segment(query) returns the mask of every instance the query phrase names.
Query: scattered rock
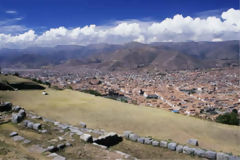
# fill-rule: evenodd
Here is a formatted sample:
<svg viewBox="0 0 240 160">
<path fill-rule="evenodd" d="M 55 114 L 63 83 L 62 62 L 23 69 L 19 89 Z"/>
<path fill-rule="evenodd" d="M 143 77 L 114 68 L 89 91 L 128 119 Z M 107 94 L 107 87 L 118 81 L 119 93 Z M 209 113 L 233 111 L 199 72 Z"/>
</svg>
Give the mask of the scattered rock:
<svg viewBox="0 0 240 160">
<path fill-rule="evenodd" d="M 0 112 L 9 111 L 13 110 L 12 109 L 12 103 L 8 102 L 7 102 L 0 104 Z"/>
<path fill-rule="evenodd" d="M 168 142 L 166 141 L 160 141 L 160 147 L 162 147 L 167 148 L 168 146 Z"/>
<path fill-rule="evenodd" d="M 207 151 L 205 152 L 203 157 L 210 159 L 216 159 L 216 157 L 217 153 L 212 151 Z"/>
<path fill-rule="evenodd" d="M 194 148 L 191 148 L 187 146 L 184 146 L 183 148 L 183 152 L 184 154 L 193 155 L 194 153 Z"/>
<path fill-rule="evenodd" d="M 132 133 L 129 135 L 129 139 L 132 141 L 136 142 L 139 137 L 137 134 Z"/>
<path fill-rule="evenodd" d="M 80 136 L 80 140 L 81 139 L 86 142 L 90 142 L 90 144 L 93 140 L 91 135 L 89 134 L 84 134 Z"/>
<path fill-rule="evenodd" d="M 63 149 L 67 146 L 64 144 L 58 144 L 57 147 L 59 150 L 62 149 Z"/>
<path fill-rule="evenodd" d="M 181 145 L 177 145 L 176 150 L 177 153 L 182 153 L 183 151 L 183 146 Z"/>
<path fill-rule="evenodd" d="M 38 145 L 33 145 L 29 148 L 29 152 L 38 153 L 42 153 L 47 150 L 45 150 L 45 149 Z"/>
<path fill-rule="evenodd" d="M 52 153 L 50 154 L 46 157 L 53 158 L 53 160 L 66 160 L 66 158 L 55 153 Z"/>
<path fill-rule="evenodd" d="M 143 137 L 139 137 L 137 140 L 137 142 L 144 144 L 144 138 Z"/>
<path fill-rule="evenodd" d="M 146 137 L 145 139 L 144 137 L 144 144 L 146 144 L 151 145 L 153 140 L 150 138 Z"/>
<path fill-rule="evenodd" d="M 15 123 L 19 123 L 20 122 L 25 118 L 26 114 L 26 113 L 24 109 L 20 109 L 18 113 L 16 114 L 12 114 L 12 122 Z"/>
<path fill-rule="evenodd" d="M 46 150 L 47 151 L 51 152 L 55 152 L 58 151 L 58 148 L 54 146 L 48 146 Z"/>
<path fill-rule="evenodd" d="M 127 138 L 128 139 L 130 134 L 133 132 L 129 131 L 124 131 L 123 133 L 123 137 Z"/>
<path fill-rule="evenodd" d="M 15 141 L 23 141 L 24 139 L 24 137 L 17 135 L 18 136 L 14 136 L 13 139 Z"/>
<path fill-rule="evenodd" d="M 169 149 L 173 151 L 177 150 L 176 149 L 177 144 L 173 142 L 172 142 L 168 144 L 168 149 Z"/>
<path fill-rule="evenodd" d="M 152 146 L 157 147 L 160 145 L 160 142 L 155 140 L 153 141 L 152 142 Z"/>
<path fill-rule="evenodd" d="M 189 139 L 187 143 L 191 145 L 198 146 L 199 144 L 198 145 L 198 140 L 196 139 Z"/>
<path fill-rule="evenodd" d="M 120 151 L 114 151 L 124 157 L 124 159 L 126 159 L 130 158 L 130 155 L 122 152 Z"/>
<path fill-rule="evenodd" d="M 97 146 L 103 149 L 107 149 L 107 146 L 96 144 L 98 143 L 93 143 L 93 145 Z"/>
<path fill-rule="evenodd" d="M 86 123 L 82 122 L 80 122 L 80 126 L 83 128 L 86 128 L 87 127 Z"/>
<path fill-rule="evenodd" d="M 72 144 L 68 142 L 67 142 L 64 144 L 68 147 L 72 146 Z"/>
<path fill-rule="evenodd" d="M 25 144 L 29 144 L 31 141 L 27 139 L 26 139 L 22 142 Z"/>
<path fill-rule="evenodd" d="M 40 133 L 47 133 L 47 130 L 45 129 L 43 130 L 39 130 Z"/>
<path fill-rule="evenodd" d="M 11 137 L 17 136 L 19 134 L 16 132 L 12 132 L 8 135 Z"/>
</svg>

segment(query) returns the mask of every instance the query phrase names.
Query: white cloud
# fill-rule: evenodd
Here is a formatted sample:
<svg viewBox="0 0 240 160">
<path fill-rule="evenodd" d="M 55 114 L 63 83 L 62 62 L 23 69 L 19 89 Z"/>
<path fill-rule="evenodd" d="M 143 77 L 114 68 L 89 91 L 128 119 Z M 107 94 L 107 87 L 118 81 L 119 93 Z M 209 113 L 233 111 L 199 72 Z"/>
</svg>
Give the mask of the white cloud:
<svg viewBox="0 0 240 160">
<path fill-rule="evenodd" d="M 167 18 L 159 22 L 149 22 L 134 20 L 117 22 L 113 25 L 105 26 L 87 25 L 87 26 L 70 29 L 64 27 L 52 28 L 39 35 L 38 35 L 32 30 L 17 35 L 7 34 L 1 31 L 1 25 L 0 29 L 0 48 L 4 47 L 21 48 L 34 45 L 37 46 L 53 46 L 63 44 L 72 44 L 85 45 L 93 43 L 117 43 L 119 44 L 134 41 L 145 43 L 148 43 L 160 41 L 164 42 L 193 41 L 213 41 L 236 40 L 240 40 L 240 10 L 230 9 L 221 14 L 221 17 L 210 16 L 205 18 L 193 18 L 189 16 L 185 17 L 179 14 L 176 15 L 172 18 Z"/>
<path fill-rule="evenodd" d="M 5 12 L 5 13 L 10 14 L 16 14 L 18 12 L 14 10 L 8 10 L 6 11 Z"/>
</svg>

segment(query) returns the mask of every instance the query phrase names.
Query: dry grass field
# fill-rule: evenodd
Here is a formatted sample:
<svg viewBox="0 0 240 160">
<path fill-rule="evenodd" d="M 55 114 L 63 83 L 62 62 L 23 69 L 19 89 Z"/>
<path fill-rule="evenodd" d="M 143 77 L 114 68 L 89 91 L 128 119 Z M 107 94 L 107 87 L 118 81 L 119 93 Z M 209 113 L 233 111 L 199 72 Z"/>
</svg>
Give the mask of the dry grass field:
<svg viewBox="0 0 240 160">
<path fill-rule="evenodd" d="M 62 122 L 73 124 L 77 124 L 81 121 L 86 122 L 89 128 L 101 128 L 110 131 L 114 131 L 121 133 L 125 130 L 130 130 L 135 132 L 142 136 L 151 136 L 158 139 L 169 139 L 184 144 L 190 138 L 195 138 L 199 140 L 200 146 L 203 148 L 232 153 L 239 155 L 240 153 L 240 126 L 233 126 L 225 125 L 176 114 L 159 109 L 133 105 L 95 96 L 70 90 L 59 91 L 51 89 L 46 89 L 49 95 L 41 95 L 42 91 L 38 90 L 6 91 L 0 91 L 0 100 L 5 100 L 10 101 L 17 105 L 20 105 L 28 110 L 31 110 L 43 116 Z"/>
</svg>

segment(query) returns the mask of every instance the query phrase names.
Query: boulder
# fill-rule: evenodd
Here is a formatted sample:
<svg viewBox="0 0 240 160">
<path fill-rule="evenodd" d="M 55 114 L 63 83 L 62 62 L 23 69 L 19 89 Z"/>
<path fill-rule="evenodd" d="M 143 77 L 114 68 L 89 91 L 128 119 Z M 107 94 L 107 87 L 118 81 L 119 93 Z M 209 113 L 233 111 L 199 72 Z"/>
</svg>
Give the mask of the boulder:
<svg viewBox="0 0 240 160">
<path fill-rule="evenodd" d="M 176 148 L 176 152 L 178 153 L 182 153 L 183 151 L 183 146 L 181 145 L 177 145 Z"/>
<path fill-rule="evenodd" d="M 14 136 L 13 139 L 15 141 L 23 141 L 24 139 L 24 137 L 17 135 L 18 136 Z"/>
<path fill-rule="evenodd" d="M 192 148 L 191 148 L 187 146 L 184 146 L 183 148 L 183 152 L 184 154 L 193 155 L 194 154 L 194 150 L 196 149 Z"/>
<path fill-rule="evenodd" d="M 155 140 L 153 141 L 152 142 L 152 146 L 157 147 L 160 145 L 160 142 Z"/>
<path fill-rule="evenodd" d="M 236 156 L 232 155 L 232 157 L 231 155 L 229 160 L 240 160 L 240 156 Z"/>
<path fill-rule="evenodd" d="M 24 109 L 20 109 L 18 113 L 18 115 L 24 118 L 26 117 L 26 113 Z"/>
<path fill-rule="evenodd" d="M 216 159 L 219 160 L 230 160 L 230 155 L 226 154 L 227 153 L 218 152 L 216 156 Z"/>
<path fill-rule="evenodd" d="M 196 139 L 189 139 L 187 143 L 191 145 L 198 146 L 199 144 L 198 145 L 198 140 Z"/>
<path fill-rule="evenodd" d="M 160 147 L 162 147 L 167 148 L 168 146 L 168 142 L 166 141 L 160 141 Z"/>
<path fill-rule="evenodd" d="M 82 122 L 80 122 L 80 126 L 83 128 L 86 128 L 87 127 L 86 123 Z"/>
<path fill-rule="evenodd" d="M 146 137 L 145 139 L 144 137 L 144 144 L 146 144 L 151 145 L 153 140 L 150 138 Z"/>
<path fill-rule="evenodd" d="M 9 111 L 13 110 L 12 109 L 12 103 L 8 102 L 7 102 L 0 104 L 0 112 Z"/>
<path fill-rule="evenodd" d="M 21 108 L 20 106 L 15 106 L 13 107 L 12 108 L 13 113 L 14 112 L 18 112 Z"/>
<path fill-rule="evenodd" d="M 168 144 L 168 149 L 172 150 L 173 151 L 177 150 L 176 149 L 177 144 L 173 142 L 169 143 Z"/>
<path fill-rule="evenodd" d="M 143 137 L 139 137 L 137 140 L 137 142 L 144 144 L 144 138 Z"/>
<path fill-rule="evenodd" d="M 123 137 L 127 138 L 128 139 L 130 134 L 133 132 L 129 131 L 124 131 L 123 133 Z"/>
<path fill-rule="evenodd" d="M 89 134 L 84 134 L 80 136 L 80 140 L 81 139 L 86 142 L 90 142 L 90 144 L 93 140 L 91 135 Z"/>
<path fill-rule="evenodd" d="M 129 135 L 129 139 L 132 141 L 136 142 L 139 137 L 137 134 L 132 133 Z"/>
<path fill-rule="evenodd" d="M 205 153 L 206 152 L 202 149 L 196 148 L 194 151 L 194 155 L 201 157 L 204 157 Z"/>
<path fill-rule="evenodd" d="M 24 109 L 20 109 L 18 113 L 16 114 L 12 114 L 12 122 L 15 123 L 19 123 L 20 122 L 25 118 L 26 114 L 26 113 Z"/>
<path fill-rule="evenodd" d="M 216 159 L 216 157 L 217 153 L 212 151 L 209 151 L 209 150 L 205 152 L 203 156 L 205 158 L 212 159 Z"/>
<path fill-rule="evenodd" d="M 11 137 L 17 136 L 19 134 L 16 132 L 12 132 L 8 135 Z"/>
<path fill-rule="evenodd" d="M 40 130 L 41 128 L 41 124 L 39 123 L 34 123 L 33 125 L 33 129 L 36 130 Z"/>
<path fill-rule="evenodd" d="M 11 118 L 12 123 L 18 123 L 22 121 L 22 117 L 17 114 L 12 114 L 12 120 Z"/>
</svg>

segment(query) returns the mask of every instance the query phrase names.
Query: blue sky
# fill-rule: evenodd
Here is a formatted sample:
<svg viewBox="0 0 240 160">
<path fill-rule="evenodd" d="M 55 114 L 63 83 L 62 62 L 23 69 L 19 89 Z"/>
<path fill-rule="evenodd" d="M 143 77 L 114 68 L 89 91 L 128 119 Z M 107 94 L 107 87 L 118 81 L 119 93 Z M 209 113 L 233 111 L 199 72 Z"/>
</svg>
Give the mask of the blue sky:
<svg viewBox="0 0 240 160">
<path fill-rule="evenodd" d="M 103 25 L 114 22 L 114 21 L 130 19 L 147 20 L 162 20 L 167 17 L 172 17 L 177 14 L 181 14 L 184 16 L 193 16 L 191 17 L 199 16 L 216 15 L 221 14 L 222 11 L 231 8 L 239 8 L 239 0 L 0 0 L 0 19 L 2 20 L 12 18 L 21 18 L 21 21 L 17 22 L 17 24 L 21 24 L 34 29 L 38 30 L 61 26 L 70 27 L 84 26 L 90 24 Z M 17 12 L 15 13 L 6 13 L 8 10 Z"/>
<path fill-rule="evenodd" d="M 84 45 L 92 43 L 125 43 L 131 41 L 136 41 L 144 43 L 149 43 L 157 41 L 217 41 L 237 39 L 240 37 L 240 22 L 236 22 L 240 20 L 239 0 L 0 0 L 0 48 L 5 47 L 22 47 L 28 45 L 42 45 L 75 44 Z"/>
</svg>

